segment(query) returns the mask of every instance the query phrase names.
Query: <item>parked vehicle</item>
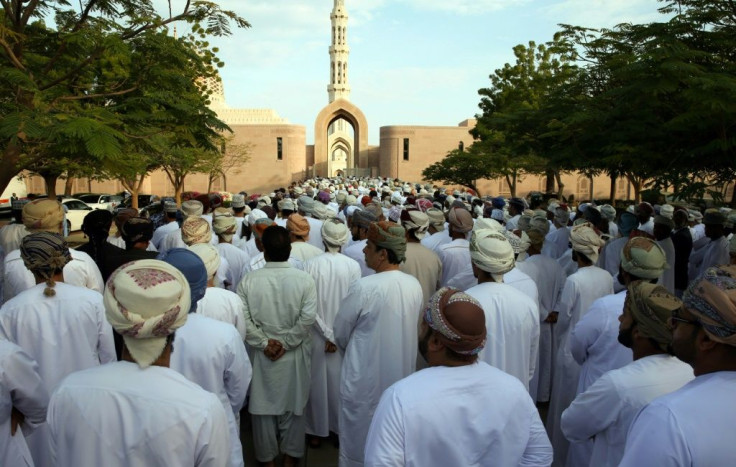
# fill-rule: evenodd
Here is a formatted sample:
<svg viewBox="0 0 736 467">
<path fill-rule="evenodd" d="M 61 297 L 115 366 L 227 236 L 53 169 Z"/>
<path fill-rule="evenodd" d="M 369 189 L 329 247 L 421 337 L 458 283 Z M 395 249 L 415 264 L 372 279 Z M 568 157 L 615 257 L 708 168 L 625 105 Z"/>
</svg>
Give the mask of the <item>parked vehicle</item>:
<svg viewBox="0 0 736 467">
<path fill-rule="evenodd" d="M 67 210 L 66 215 L 67 228 L 69 232 L 80 230 L 84 219 L 89 212 L 94 209 L 82 201 L 75 198 L 65 198 L 61 200 L 62 205 L 66 207 Z"/>
<path fill-rule="evenodd" d="M 15 177 L 14 177 L 5 189 L 0 196 L 0 211 L 10 211 L 11 207 L 11 197 L 14 193 L 19 200 L 27 197 L 27 187 L 24 179 Z"/>
<path fill-rule="evenodd" d="M 149 194 L 138 194 L 138 209 L 140 210 L 149 205 L 153 196 Z M 116 212 L 122 209 L 126 208 L 130 208 L 132 204 L 132 196 L 128 196 L 122 200 L 114 210 Z"/>
<path fill-rule="evenodd" d="M 123 197 L 119 195 L 88 193 L 81 193 L 73 195 L 74 197 L 84 202 L 94 209 L 105 209 L 111 212 L 113 212 L 118 205 L 123 201 Z"/>
</svg>

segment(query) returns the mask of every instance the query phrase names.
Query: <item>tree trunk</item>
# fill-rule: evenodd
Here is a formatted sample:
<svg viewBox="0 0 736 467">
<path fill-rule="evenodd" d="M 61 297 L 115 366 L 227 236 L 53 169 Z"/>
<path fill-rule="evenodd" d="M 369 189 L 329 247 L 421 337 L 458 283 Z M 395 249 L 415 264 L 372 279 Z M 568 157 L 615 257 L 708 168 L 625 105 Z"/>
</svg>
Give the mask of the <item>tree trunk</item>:
<svg viewBox="0 0 736 467">
<path fill-rule="evenodd" d="M 88 177 L 87 181 L 88 191 L 88 192 L 92 192 L 92 182 L 91 178 Z"/>
<path fill-rule="evenodd" d="M 557 197 L 561 202 L 563 198 L 564 185 L 565 186 L 561 179 L 561 175 L 559 171 L 555 171 L 555 180 L 556 178 L 558 188 Z"/>
<path fill-rule="evenodd" d="M 16 168 L 18 165 L 18 161 L 22 150 L 16 145 L 9 143 L 3 152 L 2 157 L 2 164 L 0 164 L 0 185 L 3 191 L 18 174 L 21 171 Z"/>
<path fill-rule="evenodd" d="M 736 209 L 736 181 L 734 181 L 734 186 L 731 199 L 730 202 L 730 206 L 732 209 Z"/>
<path fill-rule="evenodd" d="M 182 193 L 183 189 L 183 180 L 177 183 L 174 183 L 175 196 L 175 200 L 178 206 L 181 206 L 182 201 L 181 198 Z"/>
<path fill-rule="evenodd" d="M 615 206 L 616 197 L 617 179 L 618 178 L 617 174 L 610 174 L 610 190 L 609 197 L 611 206 Z"/>
<path fill-rule="evenodd" d="M 72 189 L 73 183 L 73 178 L 69 176 L 65 179 L 65 183 L 64 194 L 66 196 L 71 196 Z"/>
<path fill-rule="evenodd" d="M 41 176 L 44 180 L 45 185 L 47 194 L 49 198 L 56 198 L 56 183 L 58 179 L 58 175 L 54 174 L 46 174 Z"/>
<path fill-rule="evenodd" d="M 555 175 L 556 171 L 552 169 L 547 169 L 546 172 L 546 184 L 545 193 L 553 193 L 555 190 Z"/>
<path fill-rule="evenodd" d="M 214 180 L 215 176 L 214 178 L 212 175 L 209 175 L 208 178 L 208 182 L 207 193 L 211 193 L 212 191 L 212 187 Z"/>
<path fill-rule="evenodd" d="M 588 177 L 589 181 L 589 194 L 590 202 L 593 202 L 594 198 L 594 179 L 593 175 Z"/>
<path fill-rule="evenodd" d="M 518 171 L 514 170 L 511 175 L 507 175 L 505 176 L 507 184 L 508 185 L 511 196 L 512 197 L 516 197 L 517 172 Z"/>
</svg>

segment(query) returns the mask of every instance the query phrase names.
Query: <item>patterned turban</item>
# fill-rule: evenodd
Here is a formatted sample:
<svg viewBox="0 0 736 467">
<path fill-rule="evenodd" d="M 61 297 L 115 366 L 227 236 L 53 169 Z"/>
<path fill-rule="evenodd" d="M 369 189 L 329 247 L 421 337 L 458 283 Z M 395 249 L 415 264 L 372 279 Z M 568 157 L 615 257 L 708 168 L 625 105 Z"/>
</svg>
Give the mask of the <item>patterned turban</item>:
<svg viewBox="0 0 736 467">
<path fill-rule="evenodd" d="M 261 219 L 268 218 L 267 214 L 261 210 L 259 209 L 254 209 L 248 216 L 247 221 L 249 225 L 251 227 L 255 224 L 257 220 Z"/>
<path fill-rule="evenodd" d="M 367 229 L 371 223 L 378 221 L 375 215 L 365 210 L 356 210 L 353 214 L 351 224 L 352 226 L 360 228 Z"/>
<path fill-rule="evenodd" d="M 312 215 L 314 208 L 316 203 L 314 199 L 307 195 L 303 195 L 298 198 L 297 202 L 298 210 L 308 215 Z"/>
<path fill-rule="evenodd" d="M 499 222 L 494 219 L 488 218 L 478 218 L 475 223 L 473 229 L 475 231 L 480 230 L 489 229 L 500 232 L 505 229 Z"/>
<path fill-rule="evenodd" d="M 182 203 L 182 211 L 184 218 L 195 216 L 202 216 L 204 210 L 204 206 L 202 202 L 197 200 L 189 200 Z"/>
<path fill-rule="evenodd" d="M 67 244 L 64 239 L 60 234 L 43 231 L 29 234 L 22 239 L 20 247 L 20 255 L 26 268 L 46 281 L 47 287 L 44 291 L 44 296 L 54 296 L 55 292 L 53 289 L 55 283 L 52 278 L 57 271 L 62 270 L 67 263 L 72 260 Z"/>
<path fill-rule="evenodd" d="M 141 260 L 128 263 L 114 271 L 107 283 L 104 293 L 104 302 L 107 320 L 117 332 L 121 334 L 131 357 L 143 368 L 147 368 L 160 357 L 166 345 L 167 337 L 185 324 L 191 304 L 191 294 L 189 285 L 184 275 L 173 266 L 159 260 Z"/>
<path fill-rule="evenodd" d="M 446 220 L 444 214 L 441 209 L 435 208 L 434 207 L 427 210 L 426 213 L 428 216 L 430 224 L 438 231 L 444 231 L 444 224 Z"/>
<path fill-rule="evenodd" d="M 424 320 L 427 324 L 436 334 L 438 338 L 447 348 L 461 355 L 476 355 L 484 348 L 486 340 L 486 329 L 484 312 L 479 302 L 474 298 L 456 289 L 443 287 L 432 296 L 424 313 Z"/>
<path fill-rule="evenodd" d="M 488 229 L 474 231 L 471 237 L 469 248 L 472 262 L 477 267 L 491 274 L 495 280 L 501 280 L 504 275 L 513 269 L 515 265 L 514 250 L 504 234 L 499 231 Z"/>
<path fill-rule="evenodd" d="M 573 250 L 584 255 L 594 264 L 596 263 L 599 256 L 600 248 L 606 243 L 596 232 L 591 224 L 587 222 L 583 223 L 575 226 L 571 229 L 570 238 Z"/>
<path fill-rule="evenodd" d="M 714 341 L 736 347 L 736 265 L 722 265 L 708 269 L 691 283 L 683 296 L 684 305 L 696 318 L 702 325 L 708 336 Z"/>
<path fill-rule="evenodd" d="M 245 206 L 245 199 L 243 195 L 239 194 L 235 194 L 232 196 L 231 207 L 235 209 L 246 207 Z"/>
<path fill-rule="evenodd" d="M 192 244 L 188 249 L 196 254 L 203 262 L 205 266 L 208 278 L 213 277 L 217 272 L 221 263 L 220 255 L 218 249 L 209 243 Z"/>
<path fill-rule="evenodd" d="M 400 262 L 405 261 L 406 245 L 406 232 L 403 227 L 395 223 L 387 221 L 381 221 L 379 222 L 373 222 L 369 225 L 367 239 L 380 247 L 393 251 Z"/>
<path fill-rule="evenodd" d="M 153 237 L 154 229 L 153 224 L 151 220 L 139 217 L 131 217 L 122 225 L 121 232 L 121 236 L 126 243 L 134 243 L 150 241 Z"/>
<path fill-rule="evenodd" d="M 320 191 L 317 196 L 319 200 L 320 201 L 324 203 L 325 202 L 329 202 L 330 200 L 330 195 L 329 193 L 324 191 Z"/>
<path fill-rule="evenodd" d="M 212 232 L 209 224 L 206 219 L 199 217 L 190 217 L 185 219 L 181 227 L 181 233 L 183 242 L 188 246 L 199 243 L 209 243 L 212 238 Z"/>
<path fill-rule="evenodd" d="M 415 205 L 419 211 L 426 213 L 428 209 L 432 208 L 433 204 L 431 200 L 424 198 L 420 198 L 416 200 Z"/>
<path fill-rule="evenodd" d="M 450 210 L 448 214 L 448 222 L 452 225 L 454 230 L 462 233 L 466 233 L 471 231 L 473 227 L 473 219 L 471 213 L 465 209 L 456 207 Z"/>
<path fill-rule="evenodd" d="M 38 199 L 28 203 L 23 207 L 22 214 L 23 223 L 30 232 L 46 231 L 55 233 L 60 231 L 60 227 L 64 219 L 64 211 L 62 205 L 58 201 L 50 199 Z"/>
<path fill-rule="evenodd" d="M 216 234 L 221 237 L 227 242 L 231 242 L 237 228 L 237 222 L 234 216 L 227 210 L 219 207 L 214 213 L 213 224 L 213 229 Z"/>
<path fill-rule="evenodd" d="M 668 266 L 666 260 L 666 254 L 660 245 L 653 240 L 645 237 L 634 237 L 627 242 L 620 253 L 621 266 L 623 270 L 639 278 L 649 280 L 658 278 Z"/>
<path fill-rule="evenodd" d="M 400 222 L 402 210 L 402 207 L 397 205 L 393 205 L 389 210 L 388 215 L 389 220 L 393 222 Z"/>
<path fill-rule="evenodd" d="M 327 247 L 330 252 L 335 252 L 346 244 L 349 239 L 349 231 L 346 225 L 338 219 L 333 218 L 325 221 L 322 226 L 321 230 L 321 234 L 323 242 Z"/>
<path fill-rule="evenodd" d="M 297 236 L 302 237 L 306 240 L 309 238 L 310 229 L 310 225 L 306 218 L 296 213 L 290 215 L 287 220 L 286 225 L 287 230 L 291 233 Z"/>
<path fill-rule="evenodd" d="M 667 351 L 672 339 L 672 329 L 668 326 L 668 322 L 673 312 L 682 308 L 682 302 L 667 291 L 664 287 L 644 281 L 635 281 L 628 286 L 627 299 L 633 318 L 637 325 L 639 333 L 642 337 L 653 339 L 663 351 Z"/>
<path fill-rule="evenodd" d="M 404 228 L 408 230 L 414 230 L 414 236 L 420 240 L 425 237 L 429 224 L 429 218 L 426 213 L 413 209 L 402 211 L 401 218 L 401 223 Z"/>
<path fill-rule="evenodd" d="M 491 218 L 499 222 L 505 222 L 505 218 L 504 211 L 500 209 L 493 209 L 491 213 Z"/>
<path fill-rule="evenodd" d="M 267 228 L 272 226 L 277 225 L 274 221 L 266 217 L 267 218 L 262 218 L 255 221 L 252 228 L 252 232 L 256 239 L 261 239 L 263 234 Z"/>
<path fill-rule="evenodd" d="M 512 247 L 514 254 L 518 255 L 518 254 L 527 250 L 530 245 L 530 241 L 528 236 L 525 232 L 521 231 L 521 236 L 518 236 L 514 233 L 505 229 L 502 229 L 501 232 L 507 239 Z"/>
</svg>

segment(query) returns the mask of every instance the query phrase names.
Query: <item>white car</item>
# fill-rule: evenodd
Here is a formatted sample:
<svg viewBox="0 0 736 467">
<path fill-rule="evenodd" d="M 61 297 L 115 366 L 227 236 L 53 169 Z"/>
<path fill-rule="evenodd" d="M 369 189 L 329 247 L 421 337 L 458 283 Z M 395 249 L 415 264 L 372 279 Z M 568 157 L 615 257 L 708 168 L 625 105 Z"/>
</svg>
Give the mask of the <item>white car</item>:
<svg viewBox="0 0 736 467">
<path fill-rule="evenodd" d="M 74 197 L 84 202 L 93 209 L 105 209 L 113 213 L 115 209 L 122 201 L 123 197 L 118 195 L 102 194 L 93 194 L 88 194 L 73 195 Z"/>
<path fill-rule="evenodd" d="M 66 198 L 61 201 L 62 205 L 66 208 L 66 216 L 67 228 L 69 232 L 81 230 L 83 221 L 87 214 L 94 209 L 82 201 L 74 198 Z"/>
</svg>

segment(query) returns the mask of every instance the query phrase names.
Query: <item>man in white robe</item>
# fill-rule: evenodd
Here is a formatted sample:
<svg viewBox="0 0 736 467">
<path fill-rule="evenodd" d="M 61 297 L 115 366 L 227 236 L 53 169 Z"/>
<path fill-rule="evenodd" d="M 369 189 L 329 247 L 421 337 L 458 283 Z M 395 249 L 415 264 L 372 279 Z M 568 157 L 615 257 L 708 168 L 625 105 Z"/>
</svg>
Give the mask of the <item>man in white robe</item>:
<svg viewBox="0 0 736 467">
<path fill-rule="evenodd" d="M 654 221 L 653 217 L 655 213 L 653 207 L 647 202 L 641 202 L 636 208 L 634 212 L 638 219 L 639 223 L 638 230 L 645 232 L 650 235 L 653 235 Z"/>
<path fill-rule="evenodd" d="M 508 205 L 508 210 L 510 218 L 506 223 L 506 230 L 513 231 L 517 229 L 517 225 L 520 218 L 525 208 L 524 202 L 519 198 L 511 198 Z"/>
<path fill-rule="evenodd" d="M 589 223 L 586 222 L 575 226 L 571 229 L 570 238 L 575 259 L 578 265 L 578 271 L 567 278 L 557 305 L 556 323 L 554 327 L 554 340 L 557 346 L 549 410 L 547 420 L 547 428 L 555 453 L 554 465 L 559 466 L 565 465 L 569 443 L 560 429 L 560 418 L 562 413 L 574 399 L 579 378 L 580 366 L 574 359 L 569 348 L 569 338 L 570 332 L 596 299 L 613 293 L 613 280 L 608 272 L 595 266 L 600 249 L 604 243 Z"/>
<path fill-rule="evenodd" d="M 672 350 L 676 357 L 692 366 L 695 378 L 678 390 L 655 399 L 637 414 L 628 433 L 624 455 L 620 465 L 625 467 L 657 465 L 688 466 L 730 466 L 736 458 L 736 444 L 732 442 L 735 432 L 733 421 L 736 416 L 736 406 L 733 402 L 733 395 L 736 391 L 736 303 L 734 295 L 736 290 L 736 266 L 721 266 L 708 270 L 689 286 L 683 297 L 684 308 L 672 313 L 670 323 L 673 327 Z"/>
<path fill-rule="evenodd" d="M 569 244 L 570 230 L 567 226 L 569 221 L 569 211 L 566 206 L 558 206 L 555 210 L 554 225 L 556 229 L 547 234 L 544 247 L 542 254 L 556 260 L 562 256 L 569 248 Z"/>
<path fill-rule="evenodd" d="M 297 209 L 299 214 L 306 218 L 312 232 L 321 232 L 321 228 L 324 220 L 317 219 L 314 212 L 320 208 L 317 205 L 319 202 L 308 196 L 304 195 L 299 197 L 297 201 Z M 322 246 L 322 242 L 319 235 L 316 235 L 309 240 L 308 243 L 321 250 Z"/>
<path fill-rule="evenodd" d="M 480 302 L 486 318 L 486 327 L 488 331 L 487 345 L 479 355 L 479 359 L 517 378 L 529 392 L 529 382 L 534 374 L 538 357 L 539 331 L 539 312 L 537 302 L 510 286 L 504 283 L 504 275 L 515 267 L 514 250 L 503 233 L 489 229 L 473 230 L 469 250 L 472 261 L 473 272 L 479 283 L 465 292 Z"/>
<path fill-rule="evenodd" d="M 11 208 L 11 212 L 14 219 L 12 222 L 0 228 L 0 249 L 6 254 L 19 248 L 22 238 L 30 233 L 22 221 L 22 214 L 23 208 L 28 202 L 28 200 L 13 200 Z"/>
<path fill-rule="evenodd" d="M 445 228 L 446 221 L 444 213 L 440 209 L 434 208 L 429 208 L 426 212 L 430 221 L 430 225 L 428 229 L 428 236 L 426 236 L 421 240 L 421 244 L 439 255 L 439 247 L 444 244 L 448 243 L 452 240 L 449 235 L 449 229 Z"/>
<path fill-rule="evenodd" d="M 552 459 L 552 450 L 535 406 L 520 381 L 477 359 L 486 337 L 485 318 L 479 303 L 471 297 L 454 289 L 444 288 L 432 297 L 423 319 L 419 347 L 431 367 L 398 381 L 384 392 L 372 421 L 366 446 L 365 465 L 370 466 L 403 465 L 408 466 L 524 465 L 549 466 Z"/>
<path fill-rule="evenodd" d="M 185 277 L 175 268 L 158 260 L 141 260 L 126 264 L 115 272 L 109 280 L 104 299 L 107 320 L 124 339 L 123 360 L 74 373 L 65 379 L 52 396 L 48 411 L 48 424 L 50 428 L 52 461 L 41 465 L 121 467 L 133 465 L 153 465 L 161 460 L 169 465 L 223 467 L 227 465 L 230 452 L 226 413 L 216 395 L 206 391 L 169 367 L 175 331 L 185 323 L 191 303 L 190 289 Z"/>
<path fill-rule="evenodd" d="M 360 264 L 362 278 L 376 273 L 366 264 L 365 257 L 363 252 L 367 244 L 367 235 L 370 223 L 378 221 L 374 214 L 364 210 L 355 210 L 349 220 L 349 226 L 353 242 L 344 250 L 344 254 Z"/>
<path fill-rule="evenodd" d="M 473 221 L 471 213 L 464 208 L 454 207 L 448 213 L 449 230 L 452 241 L 439 247 L 439 256 L 442 262 L 442 276 L 441 285 L 445 286 L 456 276 L 464 274 L 467 275 L 472 272 L 469 249 L 468 234 L 473 228 Z"/>
<path fill-rule="evenodd" d="M 60 235 L 47 232 L 37 232 L 24 237 L 19 252 L 24 263 L 29 266 L 37 285 L 22 292 L 4 304 L 0 310 L 0 337 L 9 340 L 22 348 L 38 363 L 40 376 L 48 393 L 52 393 L 62 379 L 73 372 L 115 361 L 116 357 L 111 328 L 105 319 L 102 297 L 98 292 L 64 283 L 61 271 L 71 259 L 66 243 Z M 30 450 L 36 465 L 52 465 L 48 449 L 48 426 L 42 425 L 27 438 Z"/>
<path fill-rule="evenodd" d="M 63 227 L 63 217 L 64 213 L 61 205 L 58 201 L 49 199 L 39 199 L 26 204 L 23 209 L 23 222 L 30 233 L 43 232 L 49 232 L 61 234 Z M 104 287 L 104 283 L 99 269 L 92 258 L 86 253 L 70 249 L 71 259 L 64 267 L 63 280 L 68 284 L 87 288 L 101 293 Z M 25 266 L 20 254 L 20 250 L 15 250 L 6 254 L 4 261 L 4 269 L 3 300 L 6 302 L 23 291 L 33 287 L 36 283 L 32 272 Z"/>
<path fill-rule="evenodd" d="M 175 202 L 167 201 L 164 204 L 164 216 L 163 218 L 164 224 L 158 227 L 154 232 L 151 242 L 157 250 L 160 250 L 161 243 L 168 234 L 179 229 L 179 225 L 177 221 L 177 206 Z"/>
<path fill-rule="evenodd" d="M 177 223 L 177 228 L 173 229 L 164 236 L 157 247 L 160 253 L 165 253 L 169 250 L 175 248 L 186 248 L 187 246 L 182 237 L 182 231 Z M 194 217 L 202 217 L 204 210 L 202 202 L 195 200 L 189 200 L 182 203 L 181 211 L 182 210 L 184 221 Z"/>
<path fill-rule="evenodd" d="M 246 216 L 250 214 L 250 208 L 245 203 L 245 197 L 241 194 L 233 194 L 231 202 L 231 209 L 236 222 L 236 230 L 233 238 L 238 242 L 242 236 L 242 227 L 243 223 L 247 223 Z"/>
<path fill-rule="evenodd" d="M 297 213 L 290 215 L 286 222 L 286 228 L 289 232 L 292 244 L 291 249 L 291 256 L 295 257 L 304 262 L 312 258 L 322 255 L 324 252 L 323 248 L 318 248 L 307 241 L 311 238 L 310 232 L 311 226 L 305 217 Z"/>
<path fill-rule="evenodd" d="M 671 237 L 671 233 L 674 227 L 673 220 L 660 215 L 654 216 L 654 227 L 653 234 L 658 244 L 665 253 L 666 257 L 667 266 L 664 270 L 659 278 L 659 283 L 667 289 L 671 294 L 675 294 L 675 249 L 673 241 Z"/>
<path fill-rule="evenodd" d="M 244 463 L 243 451 L 240 439 L 240 425 L 239 414 L 244 403 L 252 372 L 251 363 L 246 353 L 241 336 L 232 325 L 198 314 L 198 305 L 217 270 L 217 249 L 209 243 L 194 244 L 189 251 L 181 249 L 170 250 L 162 260 L 175 267 L 183 274 L 189 283 L 191 295 L 191 305 L 186 323 L 176 331 L 176 350 L 171 357 L 170 366 L 204 389 L 217 395 L 227 415 L 230 439 L 230 457 L 228 465 L 232 467 L 242 467 Z"/>
<path fill-rule="evenodd" d="M 284 455 L 286 465 L 296 465 L 304 453 L 305 421 L 304 412 L 308 399 L 311 371 L 311 327 L 316 319 L 317 298 L 315 283 L 309 274 L 291 267 L 288 261 L 291 249 L 288 232 L 285 228 L 273 225 L 264 230 L 261 240 L 264 249 L 265 267 L 246 274 L 238 287 L 238 294 L 244 303 L 244 312 L 248 330 L 246 340 L 251 349 L 253 360 L 253 375 L 248 409 L 252 416 L 255 453 L 257 459 L 267 465 L 275 465 L 274 460 L 280 453 Z"/>
<path fill-rule="evenodd" d="M 550 320 L 550 314 L 554 311 L 565 281 L 565 276 L 557 261 L 541 253 L 545 239 L 544 231 L 532 228 L 528 233 L 530 240 L 530 246 L 527 250 L 528 256 L 526 260 L 516 263 L 516 268 L 528 275 L 537 284 L 540 324 L 539 355 L 535 373 L 530 388 L 536 387 L 536 392 L 531 394 L 534 399 L 539 402 L 548 402 L 550 397 L 551 382 L 555 357 L 552 335 L 552 324 Z"/>
<path fill-rule="evenodd" d="M 637 412 L 653 399 L 678 389 L 694 378 L 692 368 L 670 354 L 668 349 L 672 339 L 672 332 L 668 324 L 673 311 L 679 310 L 683 303 L 660 286 L 643 281 L 636 281 L 628 286 L 627 303 L 623 310 L 618 337 L 620 344 L 632 350 L 634 362 L 606 373 L 577 397 L 562 414 L 561 428 L 571 442 L 593 442 L 593 447 L 589 465 L 604 467 L 616 467 L 622 458 L 628 430 Z"/>
<path fill-rule="evenodd" d="M 421 285 L 415 278 L 399 271 L 399 265 L 404 258 L 406 247 L 405 229 L 393 222 L 370 223 L 365 250 L 365 263 L 377 273 L 363 278 L 353 284 L 334 322 L 334 334 L 335 342 L 344 355 L 340 383 L 341 410 L 339 419 L 340 439 L 339 466 L 346 467 L 363 465 L 365 453 L 364 447 L 372 416 L 383 391 L 395 382 L 414 372 L 417 355 L 417 331 L 423 296 Z"/>
<path fill-rule="evenodd" d="M 0 465 L 7 466 L 33 466 L 33 461 L 24 436 L 29 434 L 36 428 L 45 422 L 49 396 L 48 392 L 38 373 L 38 365 L 22 348 L 7 340 L 0 338 Z"/>
<path fill-rule="evenodd" d="M 698 251 L 694 250 L 690 257 L 689 272 L 689 278 L 691 281 L 705 272 L 708 268 L 729 263 L 728 241 L 724 234 L 724 230 L 725 216 L 719 212 L 706 212 L 702 222 L 705 226 L 705 235 L 710 241 Z"/>
<path fill-rule="evenodd" d="M 249 265 L 250 257 L 241 249 L 232 244 L 237 227 L 236 218 L 232 216 L 229 211 L 223 208 L 219 208 L 214 212 L 213 229 L 218 238 L 217 249 L 221 258 L 225 260 L 228 266 L 226 277 L 227 290 L 234 292 L 239 284 Z"/>
<path fill-rule="evenodd" d="M 337 349 L 333 328 L 335 318 L 342 307 L 351 285 L 361 278 L 360 267 L 357 262 L 339 252 L 342 246 L 347 243 L 350 234 L 346 226 L 336 219 L 324 221 L 321 234 L 326 252 L 322 255 L 305 262 L 303 269 L 315 279 L 317 293 L 317 317 L 312 329 L 312 337 L 311 386 L 308 405 L 305 410 L 307 434 L 321 438 L 327 437 L 332 433 L 339 434 L 339 405 L 340 371 L 342 363 L 342 355 Z M 319 445 L 319 438 L 309 444 Z"/>
</svg>

